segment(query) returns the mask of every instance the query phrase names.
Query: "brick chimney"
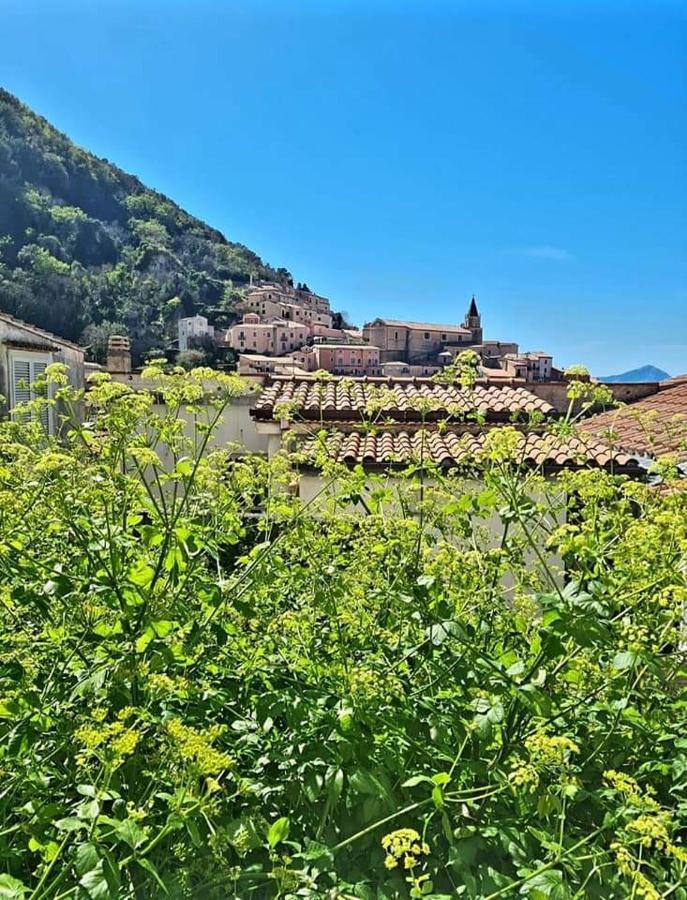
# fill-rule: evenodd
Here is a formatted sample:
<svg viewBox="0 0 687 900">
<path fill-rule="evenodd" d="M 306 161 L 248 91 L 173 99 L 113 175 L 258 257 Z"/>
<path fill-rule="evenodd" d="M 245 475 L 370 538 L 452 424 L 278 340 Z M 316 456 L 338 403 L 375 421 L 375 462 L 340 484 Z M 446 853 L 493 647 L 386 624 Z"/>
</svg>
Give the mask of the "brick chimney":
<svg viewBox="0 0 687 900">
<path fill-rule="evenodd" d="M 131 355 L 129 338 L 125 336 L 115 335 L 111 335 L 108 340 L 107 361 L 106 367 L 108 372 L 115 373 L 123 373 L 127 374 L 131 372 Z"/>
</svg>

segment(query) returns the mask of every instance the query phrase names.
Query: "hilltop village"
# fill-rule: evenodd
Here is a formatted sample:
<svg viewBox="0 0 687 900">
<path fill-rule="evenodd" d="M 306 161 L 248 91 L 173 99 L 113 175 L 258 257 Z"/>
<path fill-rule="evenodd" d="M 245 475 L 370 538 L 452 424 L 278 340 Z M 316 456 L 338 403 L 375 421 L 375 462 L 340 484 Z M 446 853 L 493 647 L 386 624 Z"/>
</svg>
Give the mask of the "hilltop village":
<svg viewBox="0 0 687 900">
<path fill-rule="evenodd" d="M 225 329 L 217 329 L 201 314 L 180 319 L 178 325 L 178 350 L 185 351 L 212 342 L 219 348 L 234 350 L 239 373 L 248 375 L 271 374 L 297 375 L 322 370 L 337 375 L 359 377 L 429 377 L 453 363 L 457 355 L 468 348 L 480 358 L 480 375 L 487 380 L 517 379 L 529 382 L 543 382 L 557 379 L 562 374 L 554 368 L 551 354 L 540 351 L 521 352 L 516 341 L 485 340 L 480 312 L 475 297 L 470 300 L 463 322 L 459 324 L 442 324 L 399 320 L 379 317 L 365 324 L 361 330 L 347 326 L 339 313 L 333 313 L 329 299 L 312 292 L 307 286 L 265 282 L 248 289 L 240 305 L 241 321 Z"/>
</svg>

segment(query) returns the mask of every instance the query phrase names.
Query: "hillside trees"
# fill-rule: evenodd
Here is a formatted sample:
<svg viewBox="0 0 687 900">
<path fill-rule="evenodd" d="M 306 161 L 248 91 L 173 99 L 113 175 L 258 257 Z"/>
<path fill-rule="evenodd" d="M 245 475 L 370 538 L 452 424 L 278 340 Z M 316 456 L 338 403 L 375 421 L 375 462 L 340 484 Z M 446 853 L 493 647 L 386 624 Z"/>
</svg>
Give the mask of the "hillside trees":
<svg viewBox="0 0 687 900">
<path fill-rule="evenodd" d="M 236 318 L 236 286 L 246 285 L 251 277 L 291 279 L 286 269 L 273 270 L 244 245 L 227 242 L 222 234 L 189 215 L 169 200 L 111 164 L 84 151 L 5 91 L 0 90 L 0 309 L 73 340 L 79 339 L 87 327 L 120 322 L 130 337 L 135 358 L 152 349 L 165 347 L 171 339 L 165 314 L 166 304 L 175 297 L 180 300 L 180 314 L 211 314 L 220 305 L 223 325 Z"/>
</svg>

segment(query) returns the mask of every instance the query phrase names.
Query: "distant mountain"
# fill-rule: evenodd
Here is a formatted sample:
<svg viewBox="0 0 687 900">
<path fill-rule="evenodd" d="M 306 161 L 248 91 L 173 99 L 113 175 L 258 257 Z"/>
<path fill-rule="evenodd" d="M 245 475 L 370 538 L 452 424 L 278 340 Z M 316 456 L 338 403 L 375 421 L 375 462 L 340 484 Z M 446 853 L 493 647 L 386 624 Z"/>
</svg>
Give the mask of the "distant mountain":
<svg viewBox="0 0 687 900">
<path fill-rule="evenodd" d="M 178 317 L 200 312 L 219 325 L 235 320 L 239 289 L 253 278 L 290 282 L 286 269 L 273 269 L 242 244 L 228 241 L 222 234 L 106 160 L 85 151 L 10 94 L 0 88 L 0 309 L 67 338 L 89 344 L 97 357 L 103 353 L 109 332 L 129 334 L 136 357 L 151 349 L 165 348 L 175 336 Z"/>
<path fill-rule="evenodd" d="M 598 381 L 606 383 L 628 383 L 651 382 L 658 382 L 670 378 L 669 374 L 661 369 L 651 365 L 646 365 L 618 375 L 598 377 Z"/>
</svg>

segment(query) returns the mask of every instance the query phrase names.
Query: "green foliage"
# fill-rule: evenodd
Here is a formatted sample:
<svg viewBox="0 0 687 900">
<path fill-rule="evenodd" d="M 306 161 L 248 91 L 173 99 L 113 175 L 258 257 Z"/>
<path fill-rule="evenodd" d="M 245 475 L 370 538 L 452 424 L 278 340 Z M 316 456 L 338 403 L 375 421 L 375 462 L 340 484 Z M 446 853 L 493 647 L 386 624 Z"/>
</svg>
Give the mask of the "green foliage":
<svg viewBox="0 0 687 900">
<path fill-rule="evenodd" d="M 173 337 L 166 313 L 166 303 L 175 296 L 180 302 L 179 315 L 210 314 L 220 304 L 223 325 L 236 319 L 236 295 L 226 292 L 254 277 L 277 279 L 286 271 L 268 268 L 256 254 L 240 244 L 227 242 L 223 235 L 181 210 L 175 204 L 109 163 L 84 151 L 9 94 L 0 89 L 0 309 L 76 341 L 87 327 L 117 321 L 130 337 L 136 360 L 152 348 L 164 348 Z"/>
<path fill-rule="evenodd" d="M 687 897 L 687 673 L 682 616 L 687 598 L 687 495 L 664 492 L 599 471 L 572 472 L 554 483 L 508 459 L 512 428 L 497 429 L 477 473 L 410 468 L 393 480 L 324 462 L 322 489 L 306 504 L 293 494 L 294 464 L 287 456 L 236 458 L 213 442 L 213 428 L 241 387 L 240 379 L 204 369 L 166 372 L 156 363 L 146 373 L 154 392 L 138 393 L 101 375 L 93 380 L 82 425 L 60 368 L 52 366 L 25 415 L 0 426 L 0 896 L 16 898 L 434 897 L 567 898 Z M 61 442 L 43 435 L 38 414 L 46 402 L 73 421 Z"/>
</svg>

